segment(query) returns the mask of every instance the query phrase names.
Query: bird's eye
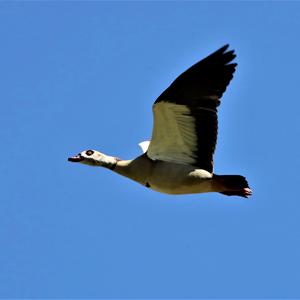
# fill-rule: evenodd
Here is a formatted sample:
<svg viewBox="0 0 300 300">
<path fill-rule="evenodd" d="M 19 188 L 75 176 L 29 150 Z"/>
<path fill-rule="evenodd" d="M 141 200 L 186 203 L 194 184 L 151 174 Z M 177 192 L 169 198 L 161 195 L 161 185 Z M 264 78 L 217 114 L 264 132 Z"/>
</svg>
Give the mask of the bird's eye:
<svg viewBox="0 0 300 300">
<path fill-rule="evenodd" d="M 87 150 L 86 153 L 86 155 L 90 156 L 95 152 L 92 150 Z"/>
</svg>

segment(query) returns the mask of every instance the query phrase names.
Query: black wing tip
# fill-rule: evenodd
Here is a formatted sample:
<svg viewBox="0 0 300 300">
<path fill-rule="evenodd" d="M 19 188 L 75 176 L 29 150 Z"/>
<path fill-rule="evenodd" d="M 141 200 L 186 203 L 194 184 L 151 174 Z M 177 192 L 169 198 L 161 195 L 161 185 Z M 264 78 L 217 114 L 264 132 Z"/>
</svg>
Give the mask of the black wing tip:
<svg viewBox="0 0 300 300">
<path fill-rule="evenodd" d="M 217 51 L 225 52 L 229 47 L 231 45 L 228 44 L 226 44 L 223 46 L 218 50 Z"/>
<path fill-rule="evenodd" d="M 235 50 L 233 49 L 229 50 L 230 45 L 228 44 L 225 45 L 209 55 L 205 58 L 204 57 L 203 61 L 208 62 L 218 61 L 218 62 L 223 64 L 226 65 L 236 58 Z"/>
<path fill-rule="evenodd" d="M 226 49 L 227 51 L 230 47 L 230 44 L 228 43 L 226 44 L 217 50 L 218 51 L 222 52 L 226 52 Z M 234 52 L 236 50 L 233 49 L 231 50 L 230 51 L 230 52 Z"/>
<path fill-rule="evenodd" d="M 228 44 L 225 45 L 208 57 L 215 57 L 215 59 L 221 59 L 225 65 L 227 65 L 236 58 L 235 50 L 233 49 L 229 50 L 230 45 Z"/>
<path fill-rule="evenodd" d="M 224 55 L 222 54 L 232 53 L 230 52 L 234 53 L 234 50 L 226 51 L 228 50 L 230 46 L 229 44 L 226 44 L 220 48 L 213 53 L 213 54 L 217 54 Z"/>
<path fill-rule="evenodd" d="M 220 74 L 225 74 L 225 81 L 219 84 L 225 85 L 223 89 L 218 91 L 218 97 L 221 98 L 226 89 L 227 86 L 232 78 L 236 68 L 238 64 L 235 62 L 231 62 L 236 58 L 235 49 L 228 50 L 230 46 L 229 43 L 223 46 L 214 52 L 204 58 L 193 65 L 188 69 L 177 77 L 173 82 L 168 89 L 167 89 L 158 97 L 154 103 L 155 104 L 162 101 L 166 99 L 167 95 L 173 94 L 176 85 L 180 83 L 184 85 L 192 78 L 190 77 L 195 77 L 198 73 L 205 72 L 200 76 L 206 77 L 203 74 L 206 72 L 202 70 L 210 70 L 211 73 Z M 215 80 L 220 80 L 220 78 L 215 78 Z"/>
<path fill-rule="evenodd" d="M 236 68 L 238 64 L 236 63 L 232 63 L 228 64 L 225 66 L 229 66 L 233 68 Z"/>
<path fill-rule="evenodd" d="M 226 44 L 217 50 L 215 51 L 219 53 L 225 53 L 223 54 L 228 53 L 229 53 L 229 52 L 234 54 L 235 49 L 234 51 L 234 49 L 229 50 L 230 46 L 229 42 L 228 44 Z M 230 51 L 227 51 L 228 50 Z"/>
</svg>

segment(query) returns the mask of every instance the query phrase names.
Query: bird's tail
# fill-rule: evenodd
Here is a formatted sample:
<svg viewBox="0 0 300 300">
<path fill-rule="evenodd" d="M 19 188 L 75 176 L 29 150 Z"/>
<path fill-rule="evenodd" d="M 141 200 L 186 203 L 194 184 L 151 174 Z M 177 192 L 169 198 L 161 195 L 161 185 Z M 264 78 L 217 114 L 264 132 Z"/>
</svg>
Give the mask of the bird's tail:
<svg viewBox="0 0 300 300">
<path fill-rule="evenodd" d="M 252 192 L 245 177 L 238 175 L 214 175 L 213 179 L 217 187 L 218 192 L 228 196 L 239 196 L 247 198 L 252 195 Z"/>
</svg>

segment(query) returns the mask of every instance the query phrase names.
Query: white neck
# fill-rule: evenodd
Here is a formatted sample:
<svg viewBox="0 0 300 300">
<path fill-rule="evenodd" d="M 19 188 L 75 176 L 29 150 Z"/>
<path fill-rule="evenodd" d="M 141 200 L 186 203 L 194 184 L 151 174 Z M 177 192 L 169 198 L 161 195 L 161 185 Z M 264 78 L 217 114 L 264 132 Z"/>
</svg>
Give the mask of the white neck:
<svg viewBox="0 0 300 300">
<path fill-rule="evenodd" d="M 99 165 L 110 169 L 114 169 L 114 166 L 115 168 L 117 161 L 118 163 L 118 159 L 115 157 L 110 156 L 103 154 L 102 155 L 102 156 L 100 160 L 99 161 Z"/>
</svg>

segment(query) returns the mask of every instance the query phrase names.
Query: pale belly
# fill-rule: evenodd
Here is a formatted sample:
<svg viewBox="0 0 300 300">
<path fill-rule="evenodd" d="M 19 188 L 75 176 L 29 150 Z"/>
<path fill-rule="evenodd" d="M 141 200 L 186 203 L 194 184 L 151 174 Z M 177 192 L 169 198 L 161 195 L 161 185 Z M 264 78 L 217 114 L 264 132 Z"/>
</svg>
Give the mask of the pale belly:
<svg viewBox="0 0 300 300">
<path fill-rule="evenodd" d="M 195 169 L 190 166 L 167 163 L 157 164 L 153 170 L 147 181 L 147 186 L 152 189 L 159 192 L 169 194 L 184 194 L 203 193 L 212 191 L 212 174 L 204 170 L 199 169 Z M 163 164 L 168 164 L 168 168 Z"/>
<path fill-rule="evenodd" d="M 211 183 L 206 180 L 202 182 L 200 182 L 196 185 L 194 185 L 184 186 L 185 185 L 174 187 L 170 187 L 155 185 L 150 185 L 150 188 L 155 191 L 162 193 L 175 195 L 188 194 L 193 194 L 202 193 L 213 192 L 211 185 Z"/>
</svg>

